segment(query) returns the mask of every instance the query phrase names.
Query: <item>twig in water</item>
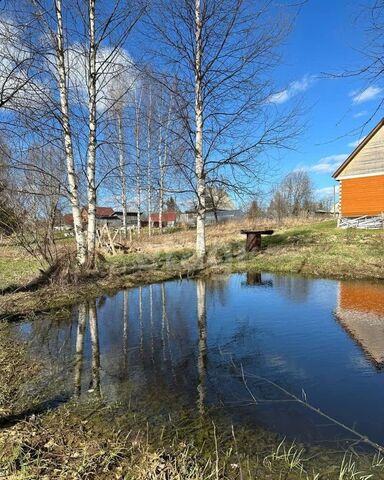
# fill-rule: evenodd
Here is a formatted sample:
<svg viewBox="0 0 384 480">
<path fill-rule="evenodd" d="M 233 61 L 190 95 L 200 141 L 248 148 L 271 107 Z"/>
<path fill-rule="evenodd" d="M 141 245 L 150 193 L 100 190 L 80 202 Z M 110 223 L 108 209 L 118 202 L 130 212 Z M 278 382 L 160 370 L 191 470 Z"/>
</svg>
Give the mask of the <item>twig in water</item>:
<svg viewBox="0 0 384 480">
<path fill-rule="evenodd" d="M 363 442 L 377 450 L 382 453 L 384 452 L 384 447 L 375 442 L 371 440 L 366 436 L 360 433 L 353 428 L 349 427 L 341 422 L 322 411 L 320 408 L 315 407 L 306 401 L 295 395 L 273 381 L 261 376 L 250 374 L 249 373 L 248 378 L 255 378 L 259 380 L 263 381 L 273 386 L 302 405 L 321 416 L 329 420 L 334 424 L 339 426 L 345 430 L 351 433 L 357 437 Z M 241 368 L 241 377 L 245 380 L 245 375 L 242 365 Z M 245 383 L 246 388 L 249 393 L 250 391 L 249 386 Z M 253 394 L 250 395 L 254 398 Z"/>
</svg>

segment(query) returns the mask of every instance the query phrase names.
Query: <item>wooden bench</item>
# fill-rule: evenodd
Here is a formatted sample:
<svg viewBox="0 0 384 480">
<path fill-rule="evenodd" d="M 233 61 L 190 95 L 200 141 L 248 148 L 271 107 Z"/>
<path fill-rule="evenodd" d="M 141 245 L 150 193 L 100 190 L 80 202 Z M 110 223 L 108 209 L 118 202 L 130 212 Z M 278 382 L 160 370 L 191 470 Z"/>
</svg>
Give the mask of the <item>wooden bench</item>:
<svg viewBox="0 0 384 480">
<path fill-rule="evenodd" d="M 272 235 L 274 232 L 274 230 L 241 230 L 240 233 L 246 235 L 246 251 L 248 252 L 257 251 L 261 250 L 261 235 Z"/>
</svg>

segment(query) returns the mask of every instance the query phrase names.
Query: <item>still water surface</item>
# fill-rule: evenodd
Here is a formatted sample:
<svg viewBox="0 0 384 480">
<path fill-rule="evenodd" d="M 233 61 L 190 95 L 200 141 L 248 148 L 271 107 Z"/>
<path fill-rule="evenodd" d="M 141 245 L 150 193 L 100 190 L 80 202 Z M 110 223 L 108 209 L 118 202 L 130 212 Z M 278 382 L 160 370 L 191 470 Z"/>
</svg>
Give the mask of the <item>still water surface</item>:
<svg viewBox="0 0 384 480">
<path fill-rule="evenodd" d="M 60 382 L 61 393 L 86 397 L 91 392 L 100 391 L 103 397 L 127 405 L 140 397 L 148 399 L 164 411 L 186 407 L 201 412 L 215 410 L 235 423 L 250 426 L 262 426 L 272 431 L 307 442 L 332 441 L 349 436 L 325 419 L 292 399 L 276 385 L 304 400 L 377 442 L 384 444 L 384 284 L 310 279 L 298 277 L 248 273 L 194 280 L 174 281 L 122 291 L 111 297 L 104 296 L 74 308 L 70 320 L 60 320 L 46 317 L 26 323 L 14 324 L 14 333 L 26 340 L 35 354 L 49 361 L 46 376 Z"/>
</svg>

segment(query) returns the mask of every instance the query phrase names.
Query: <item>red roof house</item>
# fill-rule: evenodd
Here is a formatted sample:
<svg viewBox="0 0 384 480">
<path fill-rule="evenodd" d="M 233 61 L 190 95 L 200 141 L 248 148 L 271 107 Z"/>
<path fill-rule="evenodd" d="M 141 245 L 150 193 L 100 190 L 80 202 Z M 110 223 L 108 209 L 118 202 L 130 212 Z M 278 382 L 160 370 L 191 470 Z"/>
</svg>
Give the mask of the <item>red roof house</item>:
<svg viewBox="0 0 384 480">
<path fill-rule="evenodd" d="M 162 215 L 162 226 L 174 226 L 176 223 L 177 217 L 177 213 L 175 212 L 164 212 Z M 159 213 L 153 213 L 151 214 L 150 215 L 150 220 L 153 226 L 155 227 L 159 227 Z"/>
</svg>

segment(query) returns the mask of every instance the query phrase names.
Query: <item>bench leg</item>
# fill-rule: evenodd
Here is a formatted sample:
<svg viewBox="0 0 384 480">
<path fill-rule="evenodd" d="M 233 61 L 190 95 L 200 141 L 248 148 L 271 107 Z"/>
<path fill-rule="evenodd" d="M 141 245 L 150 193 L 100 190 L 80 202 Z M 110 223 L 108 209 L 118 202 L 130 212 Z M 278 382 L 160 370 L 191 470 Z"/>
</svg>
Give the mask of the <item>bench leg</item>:
<svg viewBox="0 0 384 480">
<path fill-rule="evenodd" d="M 246 246 L 246 251 L 248 252 L 257 251 L 261 250 L 261 234 L 250 233 L 248 235 L 247 233 Z"/>
</svg>

